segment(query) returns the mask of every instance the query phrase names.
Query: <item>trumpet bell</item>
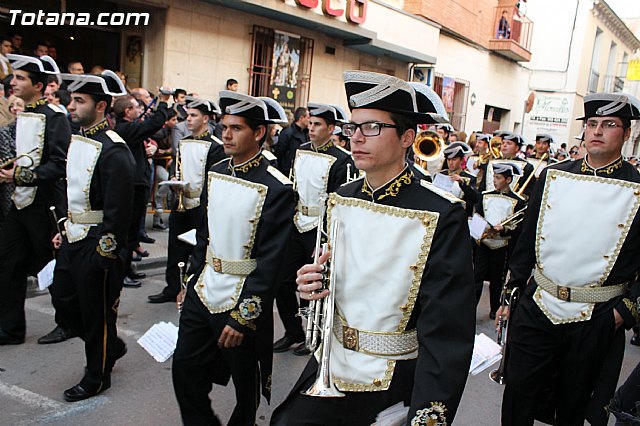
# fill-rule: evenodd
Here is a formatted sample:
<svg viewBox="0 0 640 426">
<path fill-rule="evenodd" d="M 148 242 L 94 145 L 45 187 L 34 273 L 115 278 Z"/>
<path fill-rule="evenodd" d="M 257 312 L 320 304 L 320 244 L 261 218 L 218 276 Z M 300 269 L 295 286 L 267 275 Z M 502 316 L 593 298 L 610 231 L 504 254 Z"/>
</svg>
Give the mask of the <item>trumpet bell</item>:
<svg viewBox="0 0 640 426">
<path fill-rule="evenodd" d="M 421 131 L 416 137 L 412 146 L 416 164 L 428 171 L 430 175 L 434 175 L 440 171 L 444 162 L 444 150 L 445 144 L 443 139 L 434 131 Z"/>
<path fill-rule="evenodd" d="M 499 369 L 495 369 L 490 372 L 489 376 L 491 380 L 498 384 L 503 385 L 505 384 L 505 377 L 503 373 L 504 372 Z"/>
<path fill-rule="evenodd" d="M 328 386 L 324 384 L 330 382 L 327 380 L 317 380 L 308 390 L 300 392 L 304 395 L 318 397 L 343 397 L 346 395 L 338 390 L 334 385 Z"/>
</svg>

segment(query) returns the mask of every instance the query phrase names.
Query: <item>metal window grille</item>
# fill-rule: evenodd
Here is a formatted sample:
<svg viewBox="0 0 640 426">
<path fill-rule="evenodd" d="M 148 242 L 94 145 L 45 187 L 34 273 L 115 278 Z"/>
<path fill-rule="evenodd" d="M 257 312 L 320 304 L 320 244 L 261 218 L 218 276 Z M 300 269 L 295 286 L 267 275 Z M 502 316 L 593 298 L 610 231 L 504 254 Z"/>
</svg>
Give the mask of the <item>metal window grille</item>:
<svg viewBox="0 0 640 426">
<path fill-rule="evenodd" d="M 466 123 L 467 104 L 470 84 L 467 80 L 455 79 L 454 94 L 454 111 L 448 115 L 451 124 L 456 130 L 461 131 L 463 130 Z M 433 89 L 442 98 L 443 74 L 436 73 L 434 78 Z"/>
</svg>

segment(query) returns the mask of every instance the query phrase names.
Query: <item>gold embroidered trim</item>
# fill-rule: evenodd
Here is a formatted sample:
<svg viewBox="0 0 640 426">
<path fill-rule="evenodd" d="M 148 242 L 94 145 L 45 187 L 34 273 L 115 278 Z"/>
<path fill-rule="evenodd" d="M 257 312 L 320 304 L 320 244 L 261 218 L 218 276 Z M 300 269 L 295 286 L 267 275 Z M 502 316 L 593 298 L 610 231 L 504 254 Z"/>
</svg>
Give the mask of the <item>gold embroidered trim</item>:
<svg viewBox="0 0 640 426">
<path fill-rule="evenodd" d="M 631 300 L 627 298 L 623 298 L 623 301 L 625 305 L 632 315 L 636 323 L 640 322 L 640 317 L 637 304 L 632 302 Z"/>
<path fill-rule="evenodd" d="M 298 162 L 298 158 L 306 155 L 321 159 L 326 161 L 326 169 L 322 177 L 323 184 L 321 193 L 327 193 L 328 184 L 328 180 L 331 168 L 337 159 L 336 157 L 326 154 L 318 153 L 314 151 L 310 151 L 299 149 L 296 153 L 295 159 L 292 167 L 294 182 L 294 188 L 300 188 L 298 181 L 298 177 L 299 173 L 296 173 L 295 168 Z M 318 219 L 314 220 L 309 224 L 304 226 L 300 224 L 300 215 L 304 215 L 301 211 L 296 211 L 294 215 L 294 223 L 298 232 L 302 233 L 307 232 L 317 227 Z M 315 205 L 319 196 L 314 200 L 307 200 L 309 205 Z M 302 202 L 302 197 L 299 198 Z M 300 195 L 299 190 L 298 193 Z"/>
<path fill-rule="evenodd" d="M 608 165 L 596 169 L 587 162 L 587 157 L 582 159 L 581 168 L 581 172 L 585 173 L 589 173 L 594 175 L 599 174 L 609 175 L 623 166 L 623 161 L 621 157 L 616 160 Z"/>
<path fill-rule="evenodd" d="M 193 136 L 193 140 L 201 141 L 210 136 L 210 133 L 208 129 L 205 132 L 197 136 Z"/>
<path fill-rule="evenodd" d="M 233 167 L 233 171 L 236 172 L 246 173 L 253 168 L 258 167 L 260 164 L 263 157 L 261 151 L 254 157 L 254 158 L 242 164 L 237 166 L 233 166 L 232 162 L 229 164 Z"/>
<path fill-rule="evenodd" d="M 240 324 L 254 331 L 256 330 L 256 326 L 253 321 L 254 320 L 248 320 L 244 319 L 238 311 L 235 310 L 231 312 L 230 316 Z"/>
<path fill-rule="evenodd" d="M 195 208 L 200 205 L 200 199 L 206 178 L 205 177 L 207 172 L 206 167 L 208 152 L 212 144 L 211 141 L 204 139 L 182 139 L 179 143 L 178 151 L 182 152 L 183 143 L 186 147 L 189 144 L 197 144 L 206 147 L 207 152 L 198 159 L 199 164 L 197 164 L 197 168 L 202 169 L 198 176 L 202 176 L 200 184 L 194 182 L 192 186 L 190 181 L 184 188 L 184 196 L 188 201 L 185 206 L 187 210 Z M 182 179 L 184 179 L 184 171 L 183 163 L 181 160 L 179 164 L 181 168 L 179 172 Z M 179 158 L 182 158 L 181 153 Z"/>
<path fill-rule="evenodd" d="M 44 105 L 47 103 L 47 99 L 45 97 L 38 99 L 39 100 L 33 102 L 26 105 L 25 104 L 25 109 L 33 109 L 37 107 L 38 106 Z"/>
<path fill-rule="evenodd" d="M 384 194 L 377 197 L 377 201 L 381 200 L 389 196 L 391 197 L 395 197 L 398 195 L 400 188 L 404 185 L 409 185 L 412 181 L 413 175 L 411 171 L 407 171 L 407 172 L 395 179 L 385 190 Z"/>
<path fill-rule="evenodd" d="M 333 380 L 337 388 L 342 391 L 353 392 L 368 392 L 383 391 L 389 388 L 395 368 L 396 362 L 395 360 L 387 360 L 387 369 L 385 370 L 384 377 L 374 379 L 371 384 L 364 384 L 348 383 L 334 376 Z"/>
<path fill-rule="evenodd" d="M 431 402 L 431 406 L 427 408 L 421 410 L 417 410 L 415 417 L 411 421 L 411 426 L 447 426 L 447 420 L 444 413 L 448 410 L 442 402 Z"/>
<path fill-rule="evenodd" d="M 36 119 L 40 122 L 41 126 L 38 133 L 36 135 L 38 142 L 38 149 L 28 155 L 34 160 L 30 168 L 35 168 L 39 166 L 41 161 L 44 147 L 44 141 L 46 125 L 46 116 L 40 113 L 22 112 L 18 114 L 17 120 L 21 117 L 28 119 Z M 38 187 L 37 186 L 29 187 L 22 187 L 16 186 L 13 193 L 12 198 L 18 210 L 22 209 L 30 205 L 34 201 Z M 25 196 L 28 197 L 24 200 L 17 200 Z M 26 148 L 26 152 L 30 151 L 30 148 Z M 25 152 L 17 152 L 18 155 Z M 16 143 L 18 143 L 18 139 L 16 139 Z M 20 148 L 17 145 L 16 149 Z"/>
<path fill-rule="evenodd" d="M 312 149 L 316 152 L 325 152 L 334 145 L 331 139 L 329 139 L 326 143 L 319 147 L 315 147 L 315 146 L 312 142 L 311 145 Z"/>
<path fill-rule="evenodd" d="M 549 320 L 551 320 L 553 324 L 564 324 L 577 322 L 581 322 L 590 320 L 592 315 L 595 304 L 592 303 L 587 305 L 586 311 L 581 311 L 579 316 L 567 318 L 560 318 L 556 317 L 553 313 L 548 310 L 546 306 L 542 301 L 542 291 L 544 291 L 541 287 L 537 287 L 535 292 L 533 296 L 536 304 Z"/>
<path fill-rule="evenodd" d="M 211 195 L 211 183 L 214 178 L 220 180 L 228 182 L 253 189 L 258 193 L 259 197 L 256 207 L 254 218 L 250 220 L 252 227 L 247 243 L 243 246 L 245 250 L 243 258 L 248 260 L 254 245 L 259 219 L 261 215 L 268 190 L 266 185 L 248 181 L 244 179 L 213 172 L 209 172 L 207 182 L 209 201 L 206 207 L 206 215 L 207 221 L 209 216 L 209 209 L 212 198 Z M 206 268 L 211 267 L 207 264 L 198 278 L 195 288 L 202 302 L 212 314 L 224 312 L 228 311 L 234 308 L 246 280 L 245 276 L 239 278 L 234 294 L 231 298 L 231 303 L 221 306 L 211 306 L 207 301 L 203 290 L 205 286 L 204 280 Z M 211 235 L 211 229 L 209 229 L 209 235 Z"/>
<path fill-rule="evenodd" d="M 109 123 L 106 118 L 102 120 L 102 121 L 88 129 L 82 131 L 83 136 L 91 136 L 95 134 L 100 131 L 109 127 Z"/>
</svg>

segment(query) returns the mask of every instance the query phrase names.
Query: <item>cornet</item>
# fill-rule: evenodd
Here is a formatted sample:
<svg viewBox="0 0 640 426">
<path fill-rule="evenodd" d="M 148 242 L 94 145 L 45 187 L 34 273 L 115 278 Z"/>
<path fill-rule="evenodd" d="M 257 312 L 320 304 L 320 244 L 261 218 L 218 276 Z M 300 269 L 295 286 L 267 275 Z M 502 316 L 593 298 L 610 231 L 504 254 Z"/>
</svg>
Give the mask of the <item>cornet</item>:
<svg viewBox="0 0 640 426">
<path fill-rule="evenodd" d="M 498 325 L 496 330 L 497 336 L 496 343 L 502 347 L 502 357 L 498 368 L 490 372 L 489 376 L 492 381 L 501 385 L 505 383 L 505 373 L 506 365 L 508 329 L 510 321 L 501 314 L 498 321 Z M 502 295 L 501 312 L 503 312 L 505 307 L 509 306 L 509 315 L 512 315 L 515 306 L 518 300 L 518 288 L 513 288 L 507 304 L 507 297 L 506 295 L 507 287 L 506 282 L 503 287 Z"/>
<path fill-rule="evenodd" d="M 178 204 L 176 210 L 178 212 L 185 212 L 186 210 L 183 200 L 184 196 L 185 187 L 181 187 L 177 189 L 177 194 Z M 179 147 L 176 157 L 176 176 L 177 180 L 181 180 L 182 176 L 182 164 L 180 152 Z"/>
<path fill-rule="evenodd" d="M 30 156 L 30 154 L 39 150 L 41 148 L 37 147 L 29 151 L 29 152 L 21 154 L 13 158 L 5 160 L 4 162 L 0 164 L 0 169 L 4 169 L 18 161 L 19 159 L 23 158 L 27 158 L 30 162 L 30 164 L 23 166 L 28 168 L 33 166 L 35 163 L 34 159 Z"/>
</svg>

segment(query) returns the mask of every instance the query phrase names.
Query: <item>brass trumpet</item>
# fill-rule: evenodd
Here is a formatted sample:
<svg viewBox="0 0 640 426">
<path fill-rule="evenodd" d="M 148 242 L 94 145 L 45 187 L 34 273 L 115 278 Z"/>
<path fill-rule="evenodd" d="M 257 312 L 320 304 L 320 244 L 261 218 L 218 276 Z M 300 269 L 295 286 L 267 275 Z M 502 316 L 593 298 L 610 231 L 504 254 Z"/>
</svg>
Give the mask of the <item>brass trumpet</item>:
<svg viewBox="0 0 640 426">
<path fill-rule="evenodd" d="M 528 206 L 527 206 L 513 213 L 502 220 L 499 224 L 493 226 L 501 226 L 506 229 L 510 230 L 514 230 L 519 223 L 524 219 L 524 215 Z M 486 231 L 485 231 L 478 242 L 479 243 L 484 239 L 490 237 L 492 233 L 491 230 L 492 228 Z"/>
<path fill-rule="evenodd" d="M 176 209 L 177 212 L 185 212 L 186 210 L 184 203 L 184 199 L 183 201 L 184 195 L 185 187 L 179 187 L 177 190 L 178 205 Z M 179 147 L 176 157 L 176 176 L 177 180 L 181 180 L 182 176 L 182 164 L 180 152 Z"/>
<path fill-rule="evenodd" d="M 444 141 L 435 131 L 421 131 L 416 137 L 412 146 L 415 158 L 415 163 L 419 166 L 426 170 L 432 175 L 440 171 L 444 162 L 444 153 L 443 153 L 445 145 Z"/>
<path fill-rule="evenodd" d="M 527 179 L 523 184 L 516 192 L 519 196 L 523 196 L 522 195 L 534 176 L 535 176 L 536 172 L 541 165 L 544 160 L 548 157 L 548 153 L 544 153 L 542 157 L 539 160 L 534 169 L 531 173 Z"/>
<path fill-rule="evenodd" d="M 28 168 L 32 167 L 35 163 L 34 159 L 30 156 L 30 154 L 39 150 L 41 148 L 37 147 L 33 149 L 26 153 L 21 154 L 13 158 L 5 160 L 4 162 L 0 164 L 0 169 L 4 169 L 18 161 L 18 160 L 22 158 L 26 158 L 30 161 L 29 165 L 23 166 Z"/>
<path fill-rule="evenodd" d="M 492 381 L 501 385 L 505 383 L 505 376 L 507 349 L 508 328 L 510 323 L 509 319 L 501 315 L 498 321 L 498 325 L 496 330 L 497 334 L 496 343 L 502 347 L 502 357 L 498 368 L 490 372 L 489 376 Z M 502 292 L 501 312 L 507 305 L 509 308 L 509 315 L 511 315 L 518 300 L 518 288 L 513 288 L 507 304 L 507 285 L 505 282 Z"/>
</svg>

